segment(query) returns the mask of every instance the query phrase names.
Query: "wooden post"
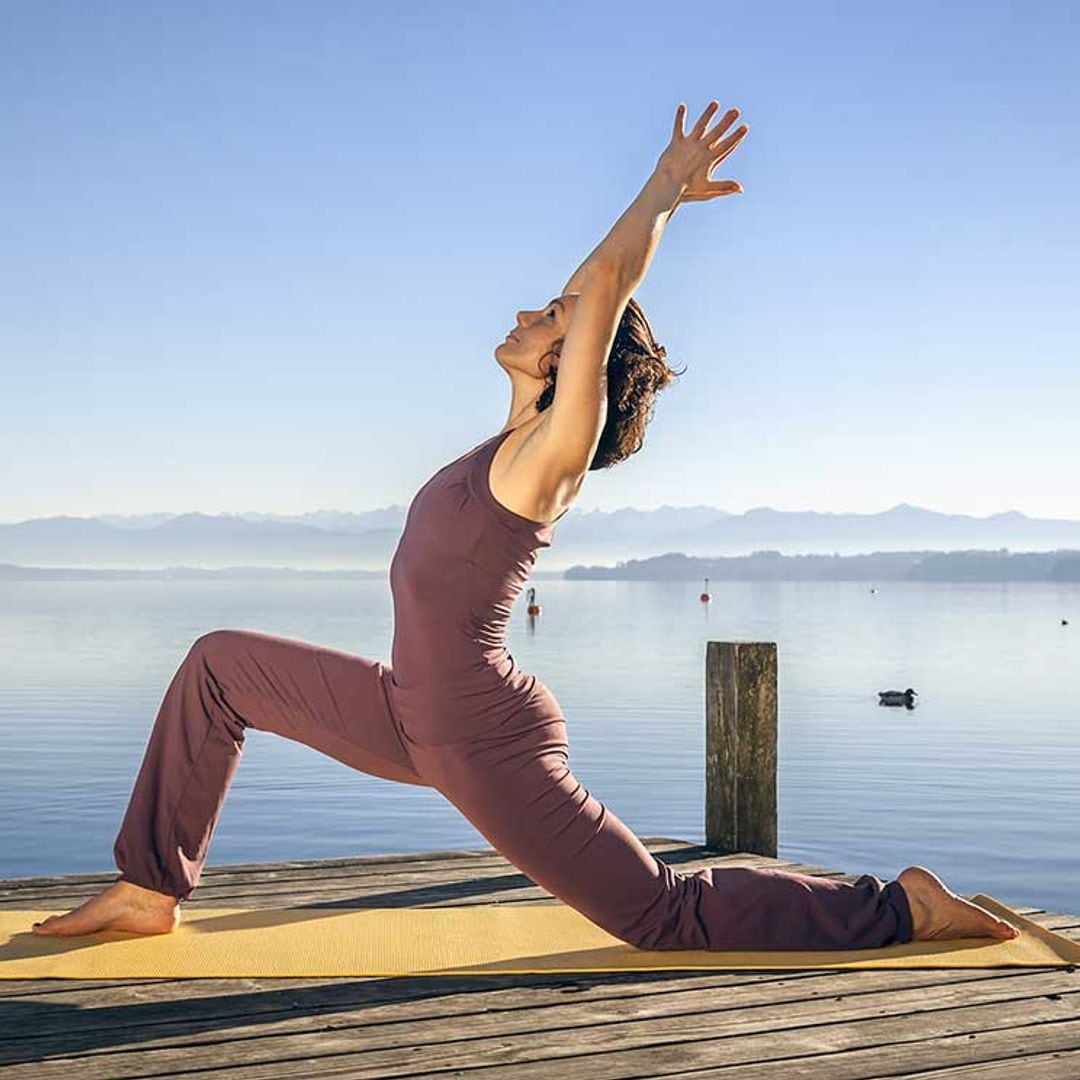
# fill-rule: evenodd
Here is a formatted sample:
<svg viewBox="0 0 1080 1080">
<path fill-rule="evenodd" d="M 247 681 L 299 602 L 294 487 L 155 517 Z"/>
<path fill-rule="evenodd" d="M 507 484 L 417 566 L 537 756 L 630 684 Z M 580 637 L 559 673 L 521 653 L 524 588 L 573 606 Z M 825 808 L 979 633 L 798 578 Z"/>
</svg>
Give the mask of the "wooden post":
<svg viewBox="0 0 1080 1080">
<path fill-rule="evenodd" d="M 777 857 L 777 647 L 775 642 L 706 642 L 706 797 L 705 820 L 706 846 L 726 854 L 745 852 Z"/>
</svg>

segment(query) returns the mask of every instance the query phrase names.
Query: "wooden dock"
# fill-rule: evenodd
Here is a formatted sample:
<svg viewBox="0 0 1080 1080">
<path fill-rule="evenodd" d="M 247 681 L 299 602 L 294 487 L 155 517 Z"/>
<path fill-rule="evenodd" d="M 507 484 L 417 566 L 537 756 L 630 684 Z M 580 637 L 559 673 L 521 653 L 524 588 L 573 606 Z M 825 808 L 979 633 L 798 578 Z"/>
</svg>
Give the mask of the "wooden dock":
<svg viewBox="0 0 1080 1080">
<path fill-rule="evenodd" d="M 5 1080 L 178 1077 L 190 1080 L 293 1078 L 475 1077 L 479 1080 L 607 1080 L 651 1077 L 762 1080 L 912 1077 L 1072 1080 L 1080 1077 L 1080 972 L 1069 969 L 848 970 L 604 973 L 573 975 L 259 979 L 0 980 L 0 1076 Z M 491 848 L 293 862 L 208 866 L 187 907 L 420 907 L 555 900 Z M 0 906 L 7 908 L 73 908 L 116 878 L 113 872 L 0 881 Z M 749 853 L 728 855 L 676 839 L 644 838 L 651 852 L 682 871 L 717 865 L 760 865 L 852 881 L 858 876 Z M 1080 941 L 1080 917 L 1017 906 L 1016 911 L 1070 938 Z"/>
</svg>

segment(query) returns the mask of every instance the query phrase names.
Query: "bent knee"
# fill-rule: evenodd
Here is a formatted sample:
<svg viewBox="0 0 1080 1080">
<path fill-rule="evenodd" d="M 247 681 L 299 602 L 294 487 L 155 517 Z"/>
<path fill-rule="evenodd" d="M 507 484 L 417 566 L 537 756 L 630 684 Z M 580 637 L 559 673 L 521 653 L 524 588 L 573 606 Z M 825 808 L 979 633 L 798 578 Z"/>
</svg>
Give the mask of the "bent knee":
<svg viewBox="0 0 1080 1080">
<path fill-rule="evenodd" d="M 226 655 L 234 651 L 239 643 L 244 631 L 229 629 L 217 629 L 199 636 L 188 649 L 188 658 L 202 657 L 207 659 Z"/>
</svg>

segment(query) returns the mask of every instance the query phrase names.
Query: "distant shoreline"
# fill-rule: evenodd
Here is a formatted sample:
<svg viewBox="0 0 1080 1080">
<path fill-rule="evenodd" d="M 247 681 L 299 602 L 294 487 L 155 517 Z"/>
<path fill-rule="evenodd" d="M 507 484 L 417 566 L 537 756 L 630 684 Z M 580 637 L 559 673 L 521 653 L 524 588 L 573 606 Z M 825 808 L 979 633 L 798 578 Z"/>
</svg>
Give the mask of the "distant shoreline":
<svg viewBox="0 0 1080 1080">
<path fill-rule="evenodd" d="M 942 582 L 1007 581 L 1080 582 L 1080 550 L 1064 549 L 1046 552 L 1010 552 L 1006 549 L 992 550 L 971 549 L 958 551 L 900 551 L 850 555 L 830 554 L 784 555 L 777 551 L 757 551 L 750 555 L 706 558 L 673 553 L 642 560 L 627 560 L 614 568 L 573 566 L 564 572 L 565 579 L 590 580 L 713 580 L 772 581 L 776 580 L 877 582 L 882 581 L 938 581 Z"/>
<path fill-rule="evenodd" d="M 217 569 L 196 567 L 171 567 L 155 569 L 125 568 L 73 568 L 31 567 L 5 563 L 0 565 L 0 580 L 245 580 L 336 579 L 387 580 L 387 570 L 321 570 L 292 568 L 230 567 Z"/>
<path fill-rule="evenodd" d="M 619 562 L 614 566 L 573 566 L 565 570 L 536 570 L 529 577 L 538 580 L 625 580 L 670 581 L 732 580 L 753 581 L 791 580 L 806 581 L 939 581 L 943 582 L 1010 581 L 1080 582 L 1080 550 L 1066 549 L 1047 552 L 1013 552 L 1002 550 L 883 552 L 855 555 L 824 554 L 784 555 L 776 551 L 757 551 L 749 555 L 707 558 L 670 553 L 646 559 Z M 369 580 L 388 581 L 388 568 L 375 570 L 240 566 L 209 568 L 193 566 L 138 568 L 35 567 L 0 562 L 0 581 L 29 580 Z"/>
</svg>

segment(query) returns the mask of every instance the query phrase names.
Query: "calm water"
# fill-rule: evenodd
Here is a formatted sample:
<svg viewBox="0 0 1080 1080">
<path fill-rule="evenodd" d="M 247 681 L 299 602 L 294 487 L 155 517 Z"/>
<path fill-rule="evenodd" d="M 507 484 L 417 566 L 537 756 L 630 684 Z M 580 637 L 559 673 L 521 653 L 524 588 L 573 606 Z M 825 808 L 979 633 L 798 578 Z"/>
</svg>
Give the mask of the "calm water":
<svg viewBox="0 0 1080 1080">
<path fill-rule="evenodd" d="M 530 630 L 523 595 L 515 609 L 507 644 L 521 668 L 538 674 L 559 698 L 568 719 L 572 767 L 579 781 L 638 833 L 704 842 L 704 657 L 706 640 L 769 640 L 778 642 L 780 691 L 779 780 L 779 856 L 888 879 L 909 863 L 929 865 L 959 893 L 987 892 L 1005 901 L 1080 913 L 1080 713 L 1080 586 L 1073 584 L 881 584 L 874 595 L 864 583 L 713 583 L 713 603 L 699 603 L 700 583 L 580 582 L 535 581 L 544 612 Z M 164 689 L 195 637 L 215 628 L 252 628 L 389 660 L 393 616 L 386 582 L 0 582 L 0 877 L 115 871 L 111 850 Z M 437 792 L 370 777 L 268 732 L 251 731 L 211 847 L 208 863 L 253 862 L 486 846 L 486 840 Z M 921 694 L 914 711 L 879 707 L 876 690 L 912 686 Z"/>
</svg>

